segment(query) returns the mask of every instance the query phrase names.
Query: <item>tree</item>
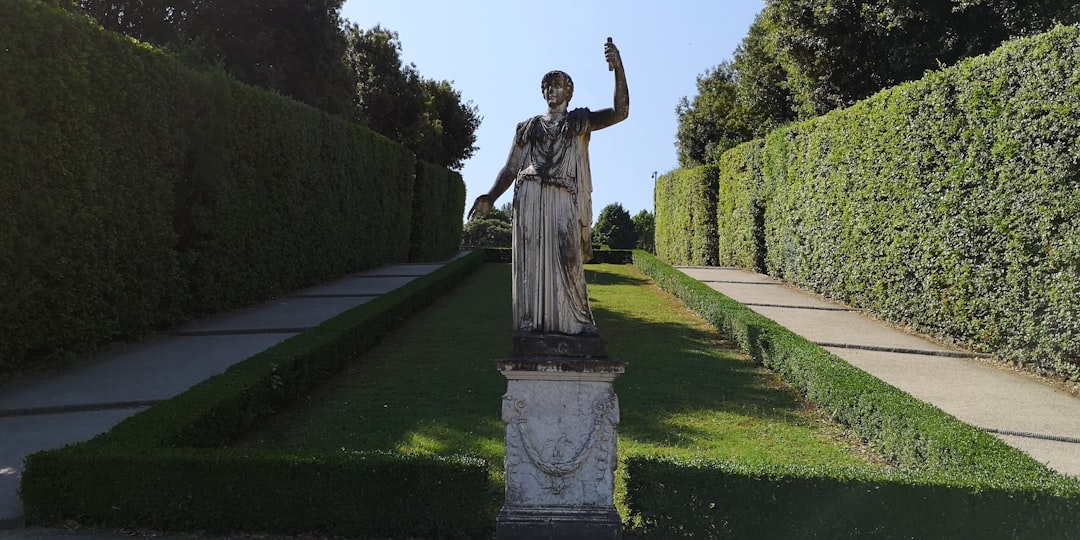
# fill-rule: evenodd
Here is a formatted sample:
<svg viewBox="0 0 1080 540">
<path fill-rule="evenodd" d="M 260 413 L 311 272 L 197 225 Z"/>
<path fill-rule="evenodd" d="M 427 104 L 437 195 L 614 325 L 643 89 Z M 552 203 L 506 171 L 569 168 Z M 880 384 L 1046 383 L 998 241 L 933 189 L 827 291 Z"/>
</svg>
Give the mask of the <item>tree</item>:
<svg viewBox="0 0 1080 540">
<path fill-rule="evenodd" d="M 651 253 L 655 253 L 655 217 L 653 213 L 643 209 L 632 217 L 633 229 L 636 237 L 635 248 L 643 250 Z"/>
<path fill-rule="evenodd" d="M 194 63 L 222 66 L 227 72 L 242 82 L 271 90 L 337 115 L 350 114 L 352 82 L 343 62 L 345 44 L 340 13 L 343 0 L 312 0 L 301 2 L 290 0 L 77 0 L 75 5 L 107 28 L 172 51 Z"/>
<path fill-rule="evenodd" d="M 680 167 L 687 168 L 714 162 L 718 154 L 751 138 L 750 128 L 744 123 L 744 116 L 738 106 L 736 98 L 737 75 L 731 62 L 724 62 L 697 77 L 698 94 L 692 100 L 682 97 L 676 109 L 678 120 L 676 143 Z"/>
<path fill-rule="evenodd" d="M 736 107 L 743 117 L 741 122 L 747 126 L 753 137 L 761 137 L 773 130 L 797 118 L 793 99 L 788 89 L 787 74 L 776 52 L 775 10 L 767 6 L 755 19 L 748 32 L 734 53 L 733 68 L 736 74 Z"/>
<path fill-rule="evenodd" d="M 425 124 L 430 126 L 428 137 L 418 142 L 417 156 L 426 161 L 443 165 L 449 168 L 458 169 L 479 149 L 475 146 L 476 132 L 482 120 L 477 108 L 472 102 L 463 103 L 460 93 L 447 81 L 425 80 L 423 87 L 428 106 Z"/>
<path fill-rule="evenodd" d="M 422 78 L 413 64 L 404 65 L 400 58 L 401 46 L 397 33 L 379 26 L 364 31 L 354 23 L 346 31 L 347 48 L 346 61 L 356 79 L 355 106 L 357 120 L 374 130 L 400 143 L 412 151 L 422 160 L 452 168 L 459 168 L 477 149 L 474 145 L 481 118 L 476 107 L 470 102 L 463 102 L 459 92 L 447 81 L 435 81 Z"/>
<path fill-rule="evenodd" d="M 633 249 L 636 241 L 634 225 L 629 214 L 620 203 L 613 203 L 604 207 L 599 214 L 593 230 L 593 245 L 605 246 L 615 249 Z"/>
<path fill-rule="evenodd" d="M 501 207 L 493 210 L 483 218 L 472 219 L 464 225 L 462 247 L 477 247 L 510 248 L 512 244 L 512 203 L 506 203 Z"/>
<path fill-rule="evenodd" d="M 1045 30 L 1055 21 L 1073 22 L 1079 11 L 1070 0 L 829 0 L 767 0 L 774 23 L 776 53 L 788 74 L 787 83 L 801 117 L 815 116 L 836 108 L 845 107 L 884 88 L 921 77 L 926 70 L 953 63 L 963 58 L 991 51 L 1008 38 Z"/>
</svg>

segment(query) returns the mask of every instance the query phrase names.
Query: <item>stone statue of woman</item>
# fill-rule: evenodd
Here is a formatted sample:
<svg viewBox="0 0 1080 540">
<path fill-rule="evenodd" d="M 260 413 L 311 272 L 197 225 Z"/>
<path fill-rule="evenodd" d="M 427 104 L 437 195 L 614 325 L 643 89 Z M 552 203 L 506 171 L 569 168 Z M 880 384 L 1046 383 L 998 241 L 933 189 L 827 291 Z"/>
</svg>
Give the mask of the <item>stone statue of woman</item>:
<svg viewBox="0 0 1080 540">
<path fill-rule="evenodd" d="M 513 311 L 515 329 L 521 332 L 590 336 L 598 334 L 588 300 L 583 264 L 591 258 L 591 181 L 588 149 L 591 133 L 627 119 L 629 112 L 629 96 L 623 64 L 618 50 L 609 38 L 605 46 L 605 57 L 615 77 L 614 107 L 595 111 L 584 108 L 567 110 L 574 88 L 570 75 L 560 71 L 549 72 L 542 78 L 541 89 L 548 106 L 546 114 L 536 116 L 518 124 L 509 156 L 489 192 L 477 198 L 469 213 L 469 218 L 486 216 L 498 198 L 514 183 L 512 239 Z"/>
</svg>

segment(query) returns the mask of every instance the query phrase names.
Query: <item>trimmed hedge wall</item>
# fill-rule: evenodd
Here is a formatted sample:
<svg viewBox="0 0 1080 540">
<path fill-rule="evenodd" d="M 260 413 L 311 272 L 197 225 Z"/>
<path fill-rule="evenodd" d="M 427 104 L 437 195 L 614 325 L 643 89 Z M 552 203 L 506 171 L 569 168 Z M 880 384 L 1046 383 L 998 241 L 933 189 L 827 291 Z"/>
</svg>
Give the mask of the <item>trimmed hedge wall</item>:
<svg viewBox="0 0 1080 540">
<path fill-rule="evenodd" d="M 641 523 L 642 533 L 634 538 L 786 538 L 968 538 L 1014 540 L 1022 539 L 1075 538 L 1080 495 L 1062 496 L 1044 491 L 962 487 L 898 473 L 788 467 L 770 467 L 714 461 L 683 462 L 654 458 L 632 457 L 627 464 L 629 506 Z"/>
<path fill-rule="evenodd" d="M 1080 382 L 1080 143 L 1080 27 L 1070 26 L 1007 43 L 996 51 L 881 92 L 849 108 L 780 129 L 721 155 L 717 204 L 718 262 L 759 270 L 926 333 Z M 667 174 L 656 190 L 657 253 L 672 264 L 704 264 L 691 254 L 713 249 L 712 239 L 705 238 L 689 204 L 711 205 L 708 195 L 699 201 L 688 185 L 705 185 L 700 168 Z"/>
<path fill-rule="evenodd" d="M 304 454 L 224 448 L 230 441 L 286 403 L 302 395 L 315 384 L 338 372 L 345 362 L 363 353 L 411 314 L 425 306 L 473 272 L 483 261 L 483 253 L 475 252 L 248 359 L 174 397 L 128 419 L 90 441 L 33 454 L 27 458 L 20 493 L 29 523 L 54 524 L 70 519 L 93 526 L 171 530 L 307 532 L 373 537 L 429 536 L 471 538 L 486 536 L 493 524 L 499 497 L 483 460 L 364 453 Z"/>
<path fill-rule="evenodd" d="M 717 512 L 726 512 L 723 501 L 744 501 L 767 504 L 787 486 L 797 491 L 790 496 L 797 498 L 813 494 L 815 489 L 851 494 L 862 491 L 870 510 L 918 494 L 945 494 L 959 505 L 983 495 L 999 509 L 1011 498 L 1014 504 L 1047 502 L 1055 509 L 1080 509 L 1080 481 L 1059 475 L 980 429 L 970 426 L 854 367 L 825 350 L 642 251 L 634 251 L 634 264 L 664 289 L 672 293 L 758 361 L 777 372 L 812 401 L 899 467 L 895 478 L 850 478 L 856 472 L 798 473 L 774 468 L 750 475 L 770 478 L 763 486 L 760 478 L 730 478 L 747 475 L 727 465 L 708 465 L 718 476 L 699 478 L 688 483 L 680 470 L 687 465 L 656 464 L 649 460 L 630 460 L 628 487 L 632 511 L 646 517 L 646 522 L 661 527 L 683 527 L 712 538 L 719 518 Z M 863 531 L 882 516 L 857 516 L 832 513 L 828 519 L 840 520 L 822 530 Z M 1025 507 L 1033 522 L 1057 527 L 1063 518 L 1031 506 Z M 723 513 L 721 519 L 744 520 L 733 526 L 744 532 L 770 514 L 763 510 L 762 517 Z M 891 492 L 896 482 L 912 484 L 910 493 L 902 485 Z M 664 516 L 672 516 L 672 522 L 663 525 Z M 706 508 L 712 502 L 718 503 L 715 511 Z M 787 531 L 777 531 L 774 536 L 784 537 Z M 916 501 L 915 510 L 927 504 Z M 707 519 L 692 514 L 707 513 Z M 877 531 L 886 537 L 898 535 Z"/>
<path fill-rule="evenodd" d="M 169 58 L 92 28 L 83 19 L 30 0 L 0 1 L 0 212 L 0 371 L 17 367 L 28 357 L 46 355 L 73 345 L 138 332 L 151 324 L 178 321 L 184 312 L 185 290 L 173 224 L 173 189 L 182 179 L 180 170 L 189 136 L 179 128 L 184 119 L 186 99 L 167 99 L 190 84 Z"/>
<path fill-rule="evenodd" d="M 416 189 L 417 162 L 408 151 L 385 138 L 288 99 L 240 84 L 218 72 L 192 72 L 172 57 L 96 27 L 84 17 L 32 0 L 0 2 L 0 132 L 5 148 L 0 154 L 0 307 L 0 372 L 93 348 L 113 340 L 128 339 L 199 314 L 243 306 L 350 272 L 408 259 L 413 244 L 418 258 L 429 260 L 456 251 L 464 203 L 459 176 L 425 164 Z M 416 215 L 424 219 L 415 234 L 411 220 Z"/>
<path fill-rule="evenodd" d="M 416 179 L 416 192 L 413 199 L 412 226 L 409 255 L 409 260 L 415 262 L 442 261 L 456 253 L 461 242 L 463 226 L 462 215 L 465 203 L 466 191 L 464 182 L 460 174 L 442 167 L 422 162 L 417 162 Z"/>
<path fill-rule="evenodd" d="M 717 243 L 717 185 L 719 170 L 716 166 L 709 165 L 698 168 L 674 171 L 661 176 L 657 181 L 654 195 L 656 215 L 656 227 L 655 231 L 657 254 L 673 264 L 688 265 L 714 265 L 718 264 Z"/>
<path fill-rule="evenodd" d="M 758 271 L 765 271 L 764 202 L 763 194 L 764 172 L 762 168 L 764 147 L 764 140 L 758 139 L 738 146 L 724 153 L 719 163 L 717 210 L 718 248 L 718 265 L 737 266 Z"/>
<path fill-rule="evenodd" d="M 990 55 L 970 59 L 917 81 L 888 89 L 851 107 L 770 135 L 767 144 L 768 197 L 766 206 L 767 272 L 931 334 L 958 340 L 976 348 L 1080 379 L 1080 147 L 1080 28 L 1073 26 L 1008 43 Z"/>
</svg>

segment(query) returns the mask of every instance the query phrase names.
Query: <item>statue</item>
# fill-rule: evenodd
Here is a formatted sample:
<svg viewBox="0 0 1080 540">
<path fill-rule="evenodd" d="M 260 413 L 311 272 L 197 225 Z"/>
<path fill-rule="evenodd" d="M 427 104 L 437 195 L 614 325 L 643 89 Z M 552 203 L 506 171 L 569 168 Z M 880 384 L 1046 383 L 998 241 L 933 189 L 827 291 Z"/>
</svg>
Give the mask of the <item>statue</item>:
<svg viewBox="0 0 1080 540">
<path fill-rule="evenodd" d="M 629 112 L 629 97 L 623 64 L 618 50 L 608 37 L 604 55 L 615 78 L 614 107 L 595 111 L 584 108 L 567 110 L 574 88 L 571 77 L 562 71 L 552 71 L 543 76 L 541 87 L 548 111 L 518 124 L 509 156 L 488 193 L 477 197 L 468 215 L 470 219 L 487 215 L 501 195 L 514 183 L 512 236 L 513 310 L 515 330 L 521 333 L 561 334 L 572 336 L 598 336 L 588 300 L 583 266 L 591 257 L 591 182 L 588 149 L 591 133 L 627 119 Z"/>
</svg>

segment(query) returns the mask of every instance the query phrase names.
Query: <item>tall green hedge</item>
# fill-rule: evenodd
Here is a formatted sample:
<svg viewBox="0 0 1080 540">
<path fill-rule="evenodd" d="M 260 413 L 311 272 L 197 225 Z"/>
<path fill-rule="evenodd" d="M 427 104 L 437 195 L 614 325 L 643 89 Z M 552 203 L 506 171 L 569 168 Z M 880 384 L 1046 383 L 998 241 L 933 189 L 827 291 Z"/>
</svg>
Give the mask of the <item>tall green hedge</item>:
<svg viewBox="0 0 1080 540">
<path fill-rule="evenodd" d="M 424 165 L 418 190 L 416 161 L 410 152 L 385 138 L 288 99 L 240 84 L 218 72 L 193 72 L 168 55 L 98 28 L 85 18 L 32 0 L 7 0 L 0 5 L 0 214 L 0 372 L 140 334 L 203 313 L 238 307 L 349 272 L 410 259 L 410 245 L 419 245 L 417 257 L 428 259 L 456 251 L 464 202 L 456 174 Z M 422 210 L 422 232 L 414 233 L 412 218 Z"/>
<path fill-rule="evenodd" d="M 994 352 L 1056 372 L 1080 377 L 1080 89 L 1080 27 L 1060 27 L 1044 34 L 1011 42 L 994 52 L 927 75 L 924 79 L 889 89 L 844 110 L 770 134 L 766 144 L 766 208 L 767 272 L 933 334 L 966 342 L 977 350 Z"/>
<path fill-rule="evenodd" d="M 660 257 L 673 264 L 688 265 L 716 265 L 718 261 L 717 247 L 717 185 L 719 169 L 715 166 L 709 165 L 693 169 L 675 170 L 658 178 L 655 189 L 656 239 L 657 252 Z"/>
<path fill-rule="evenodd" d="M 460 174 L 441 167 L 423 162 L 418 162 L 416 176 L 416 192 L 413 203 L 412 235 L 410 245 L 409 260 L 416 262 L 444 260 L 458 250 L 462 235 L 463 226 L 462 217 L 465 201 L 465 186 Z"/>
<path fill-rule="evenodd" d="M 764 181 L 763 161 L 764 141 L 759 139 L 738 146 L 723 154 L 718 165 L 717 230 L 718 264 L 734 266 L 763 271 L 765 266 L 764 205 L 763 193 Z"/>
<path fill-rule="evenodd" d="M 0 369 L 17 367 L 24 359 L 102 337 L 120 336 L 182 317 L 185 297 L 173 223 L 174 187 L 179 183 L 189 137 L 180 127 L 185 120 L 187 99 L 179 94 L 189 83 L 170 58 L 91 28 L 85 20 L 28 0 L 0 2 L 0 165 L 0 329 Z"/>
<path fill-rule="evenodd" d="M 1011 41 L 994 52 L 883 91 L 847 109 L 788 126 L 723 154 L 718 165 L 718 262 L 760 270 L 925 332 L 1049 372 L 1080 379 L 1080 144 L 1080 27 L 1065 26 L 1037 36 Z M 708 192 L 699 202 L 689 186 L 700 186 L 701 168 L 666 174 L 656 191 L 657 254 L 674 264 L 701 264 L 691 254 L 712 249 L 712 240 L 702 235 L 692 218 L 695 204 L 710 204 Z"/>
</svg>

